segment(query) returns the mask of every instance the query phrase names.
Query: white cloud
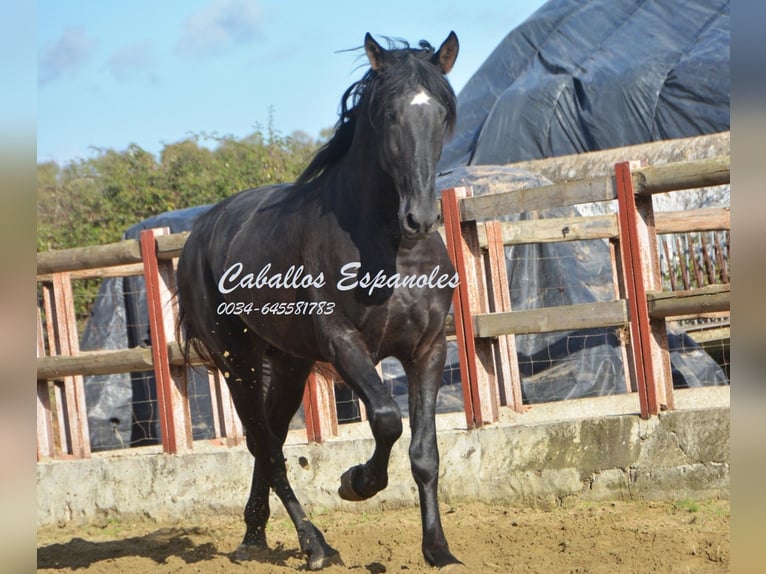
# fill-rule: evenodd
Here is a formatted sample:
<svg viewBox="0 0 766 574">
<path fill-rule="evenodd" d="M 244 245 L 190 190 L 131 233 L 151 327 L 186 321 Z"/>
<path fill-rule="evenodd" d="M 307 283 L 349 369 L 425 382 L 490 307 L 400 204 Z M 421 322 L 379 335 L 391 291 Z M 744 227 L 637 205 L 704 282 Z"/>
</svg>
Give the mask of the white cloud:
<svg viewBox="0 0 766 574">
<path fill-rule="evenodd" d="M 176 52 L 183 56 L 193 58 L 202 58 L 224 52 L 236 46 L 253 42 L 260 34 L 260 12 L 255 1 L 231 0 L 212 0 L 209 4 L 192 15 L 186 20 L 182 34 L 176 45 Z"/>
<path fill-rule="evenodd" d="M 73 73 L 89 61 L 94 53 L 95 41 L 88 37 L 83 26 L 66 27 L 61 35 L 40 57 L 38 72 L 38 84 L 44 85 L 64 75 Z"/>
<path fill-rule="evenodd" d="M 124 47 L 114 52 L 110 57 L 107 63 L 107 67 L 112 74 L 118 81 L 123 82 L 137 77 L 144 76 L 152 79 L 155 60 L 150 42 L 138 42 Z"/>
</svg>

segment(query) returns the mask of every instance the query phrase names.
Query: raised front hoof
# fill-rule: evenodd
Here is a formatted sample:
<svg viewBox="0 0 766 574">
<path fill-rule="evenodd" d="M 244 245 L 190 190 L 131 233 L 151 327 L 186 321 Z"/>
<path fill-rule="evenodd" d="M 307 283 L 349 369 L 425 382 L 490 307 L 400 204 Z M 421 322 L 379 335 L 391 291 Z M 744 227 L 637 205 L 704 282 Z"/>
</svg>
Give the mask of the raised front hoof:
<svg viewBox="0 0 766 574">
<path fill-rule="evenodd" d="M 361 500 L 366 500 L 376 495 L 380 490 L 379 488 L 369 489 L 367 493 L 362 489 L 360 483 L 364 484 L 364 480 L 360 480 L 364 475 L 364 465 L 353 466 L 340 476 L 340 488 L 338 488 L 338 495 L 344 500 L 349 500 L 352 502 L 357 502 Z"/>
<path fill-rule="evenodd" d="M 340 480 L 341 484 L 338 490 L 338 493 L 341 498 L 348 501 L 359 501 L 366 500 L 370 496 L 363 496 L 356 491 L 353 485 L 353 477 L 355 470 L 360 467 L 352 467 L 343 473 Z"/>
<path fill-rule="evenodd" d="M 307 557 L 307 570 L 314 571 L 320 570 L 328 566 L 335 565 L 346 566 L 341 558 L 339 552 L 333 548 L 325 544 L 323 551 Z"/>
</svg>

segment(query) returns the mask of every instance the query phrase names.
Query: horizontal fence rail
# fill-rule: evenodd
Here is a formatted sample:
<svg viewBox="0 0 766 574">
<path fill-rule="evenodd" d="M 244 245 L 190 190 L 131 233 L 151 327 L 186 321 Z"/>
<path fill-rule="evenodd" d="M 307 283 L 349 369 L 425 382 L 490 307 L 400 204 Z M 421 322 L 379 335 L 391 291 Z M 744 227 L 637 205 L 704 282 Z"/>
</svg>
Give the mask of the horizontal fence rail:
<svg viewBox="0 0 766 574">
<path fill-rule="evenodd" d="M 617 164 L 614 174 L 508 192 L 498 185 L 495 193 L 473 197 L 470 188 L 447 189 L 442 193 L 443 237 L 461 278 L 446 331 L 457 343 L 467 428 L 475 428 L 497 420 L 502 405 L 524 412 L 515 335 L 599 328 L 616 328 L 621 334 L 629 390 L 636 391 L 642 416 L 649 417 L 673 406 L 665 327 L 666 318 L 728 312 L 730 305 L 730 287 L 727 283 L 667 291 L 661 286 L 657 235 L 730 230 L 730 211 L 723 208 L 696 209 L 679 212 L 653 212 L 652 195 L 680 190 L 729 184 L 729 157 L 645 167 L 629 163 Z M 37 255 L 37 273 L 42 295 L 38 316 L 38 458 L 89 456 L 88 430 L 83 393 L 83 376 L 153 371 L 156 381 L 164 452 L 183 452 L 192 448 L 187 390 L 181 378 L 182 342 L 174 339 L 173 262 L 180 254 L 189 233 L 169 234 L 159 230 L 146 230 L 140 240 L 126 240 L 106 245 L 42 252 Z M 614 300 L 523 310 L 511 310 L 504 251 L 509 246 L 595 240 L 609 243 L 614 281 Z M 147 285 L 152 346 L 113 350 L 79 351 L 70 285 L 73 279 L 143 276 Z M 337 377 L 330 369 L 310 375 L 303 403 L 308 440 L 320 442 L 338 434 L 335 389 Z M 244 438 L 221 374 L 210 372 L 210 385 L 217 435 L 224 444 L 238 444 Z M 545 218 L 517 221 L 498 221 L 499 217 L 595 202 L 616 203 L 616 214 Z M 192 364 L 209 367 L 192 351 Z M 363 404 L 359 403 L 361 421 L 365 419 Z"/>
<path fill-rule="evenodd" d="M 539 309 L 478 314 L 473 316 L 474 328 L 477 337 L 493 337 L 506 334 L 526 334 L 606 327 L 620 327 L 628 324 L 629 318 L 625 301 L 589 303 L 568 305 Z"/>
</svg>

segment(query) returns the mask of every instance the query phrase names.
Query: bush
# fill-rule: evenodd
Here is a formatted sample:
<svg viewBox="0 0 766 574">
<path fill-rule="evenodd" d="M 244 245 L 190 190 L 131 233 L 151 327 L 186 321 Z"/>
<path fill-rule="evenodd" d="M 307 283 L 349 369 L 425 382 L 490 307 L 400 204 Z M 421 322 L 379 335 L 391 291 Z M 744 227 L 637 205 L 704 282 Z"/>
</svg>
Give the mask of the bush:
<svg viewBox="0 0 766 574">
<path fill-rule="evenodd" d="M 168 211 L 217 202 L 238 191 L 271 183 L 294 181 L 321 143 L 300 132 L 284 138 L 270 129 L 265 135 L 259 130 L 243 139 L 206 134 L 195 135 L 176 143 L 165 145 L 158 158 L 134 144 L 120 152 L 109 149 L 97 149 L 94 157 L 73 161 L 61 166 L 54 162 L 38 163 L 37 230 L 37 251 L 110 243 L 121 240 L 126 229 L 147 218 Z M 86 318 L 99 282 L 87 281 L 74 285 L 78 319 Z M 200 141 L 211 142 L 212 146 L 201 145 Z"/>
</svg>

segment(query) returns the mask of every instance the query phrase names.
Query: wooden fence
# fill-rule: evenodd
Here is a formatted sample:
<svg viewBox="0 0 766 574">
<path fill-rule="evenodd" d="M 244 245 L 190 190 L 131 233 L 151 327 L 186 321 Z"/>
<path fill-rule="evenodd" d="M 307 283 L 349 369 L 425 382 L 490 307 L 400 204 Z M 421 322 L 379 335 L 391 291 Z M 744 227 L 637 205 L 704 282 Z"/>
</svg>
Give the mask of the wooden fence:
<svg viewBox="0 0 766 574">
<path fill-rule="evenodd" d="M 469 188 L 446 189 L 442 194 L 443 236 L 461 278 L 454 300 L 454 315 L 448 327 L 457 339 L 467 428 L 475 428 L 497 420 L 501 406 L 524 410 L 514 335 L 586 328 L 621 327 L 626 333 L 623 348 L 626 381 L 637 396 L 643 418 L 673 407 L 673 391 L 665 328 L 667 317 L 728 311 L 730 298 L 729 284 L 662 291 L 657 234 L 731 229 L 728 209 L 654 213 L 652 194 L 729 184 L 729 157 L 648 167 L 628 162 L 617 164 L 612 175 L 511 192 L 498 189 L 487 195 L 473 197 Z M 114 244 L 38 253 L 37 270 L 42 295 L 38 318 L 37 401 L 37 458 L 89 457 L 90 451 L 82 375 L 154 371 L 163 448 L 166 453 L 181 453 L 193 448 L 188 398 L 181 370 L 181 348 L 175 337 L 174 261 L 180 254 L 187 235 L 154 229 L 142 231 L 140 240 L 125 240 Z M 616 297 L 611 301 L 520 311 L 511 310 L 504 251 L 506 245 L 597 239 L 609 241 Z M 71 286 L 72 278 L 144 275 L 152 346 L 106 351 L 79 352 Z M 338 433 L 333 378 L 325 370 L 309 377 L 303 403 L 308 441 L 320 441 Z M 240 443 L 244 436 L 222 377 L 211 371 L 210 386 L 216 441 L 228 445 Z M 617 214 L 509 222 L 497 221 L 500 215 L 618 200 Z"/>
<path fill-rule="evenodd" d="M 635 161 L 616 164 L 614 175 L 555 184 L 540 188 L 472 197 L 469 188 L 447 189 L 442 196 L 447 245 L 462 280 L 455 298 L 455 321 L 465 393 L 466 421 L 469 428 L 496 421 L 500 404 L 522 411 L 520 379 L 513 335 L 605 327 L 623 327 L 629 334 L 624 340 L 626 379 L 639 398 L 641 415 L 646 418 L 673 407 L 673 392 L 665 320 L 669 317 L 729 310 L 730 286 L 724 283 L 696 289 L 662 291 L 657 236 L 665 233 L 730 229 L 729 211 L 724 209 L 654 213 L 652 194 L 729 184 L 729 157 L 641 168 Z M 615 292 L 615 300 L 521 311 L 511 311 L 504 255 L 504 245 L 595 239 L 609 240 Z M 543 219 L 511 223 L 497 221 L 499 215 L 616 200 L 619 205 L 615 214 L 584 217 Z"/>
</svg>

